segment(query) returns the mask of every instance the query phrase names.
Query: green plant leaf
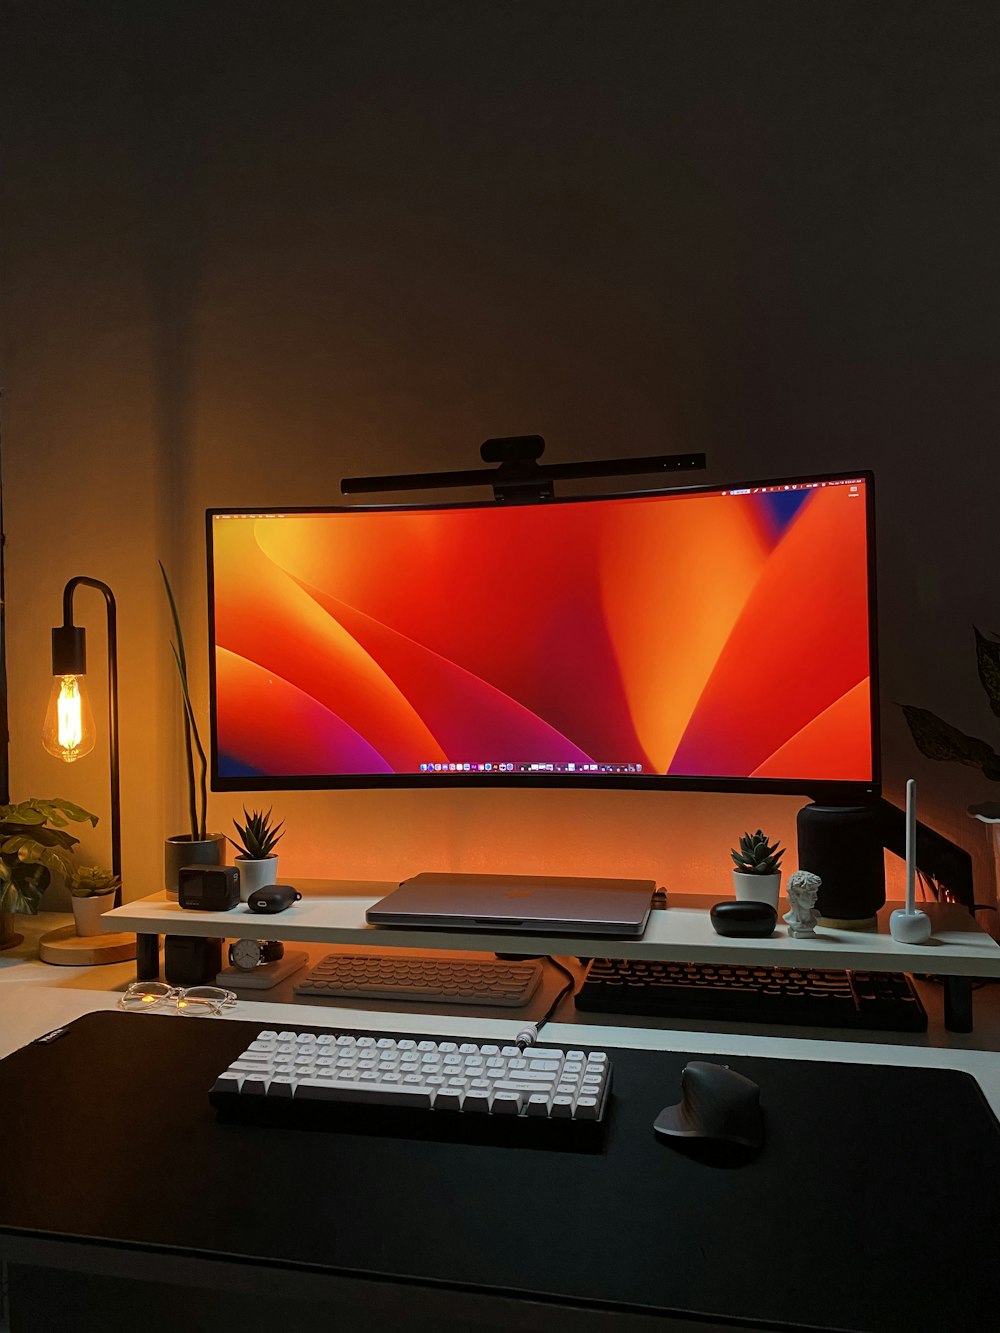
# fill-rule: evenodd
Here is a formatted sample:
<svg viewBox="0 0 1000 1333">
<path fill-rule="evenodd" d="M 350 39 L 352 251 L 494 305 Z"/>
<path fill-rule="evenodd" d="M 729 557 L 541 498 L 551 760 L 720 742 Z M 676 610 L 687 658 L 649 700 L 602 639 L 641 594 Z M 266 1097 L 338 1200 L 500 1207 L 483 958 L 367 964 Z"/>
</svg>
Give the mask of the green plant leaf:
<svg viewBox="0 0 1000 1333">
<path fill-rule="evenodd" d="M 66 886 L 74 897 L 87 897 L 103 894 L 114 890 L 120 886 L 120 877 L 98 865 L 90 866 L 72 866 L 66 877 Z"/>
<path fill-rule="evenodd" d="M 988 777 L 1000 778 L 1000 757 L 986 742 L 967 735 L 927 710 L 908 705 L 901 705 L 904 716 L 917 747 L 927 757 L 933 760 L 958 762 L 982 769 Z"/>
<path fill-rule="evenodd" d="M 5 857 L 16 857 L 17 861 L 24 865 L 40 865 L 66 876 L 70 871 L 72 863 L 69 855 L 63 849 L 44 845 L 33 837 L 20 835 L 6 840 L 1 849 Z"/>
<path fill-rule="evenodd" d="M 976 641 L 978 674 L 989 701 L 992 712 L 1000 717 L 1000 639 L 987 637 L 974 627 Z"/>
<path fill-rule="evenodd" d="M 57 827 L 64 827 L 70 822 L 84 823 L 89 821 L 95 828 L 99 821 L 97 816 L 75 804 L 58 798 L 44 799 L 32 798 L 25 802 L 0 808 L 0 823 L 11 821 L 22 824 L 39 825 L 46 822 Z"/>
<path fill-rule="evenodd" d="M 207 814 L 207 759 L 200 737 L 190 696 L 185 649 L 179 615 L 169 579 L 163 564 L 158 561 L 170 608 L 176 640 L 171 646 L 176 663 L 181 686 L 184 709 L 183 713 L 191 836 L 193 840 L 206 838 Z M 195 750 L 199 761 L 198 787 L 196 792 L 195 763 Z M 200 795 L 200 807 L 197 799 Z"/>
<path fill-rule="evenodd" d="M 61 830 L 39 826 L 17 824 L 0 821 L 0 838 L 7 840 L 19 837 L 27 837 L 46 846 L 56 846 L 69 851 L 78 844 L 79 839 Z M 7 850 L 1 843 L 0 850 Z"/>
<path fill-rule="evenodd" d="M 19 864 L 12 869 L 9 877 L 0 889 L 0 911 L 28 915 L 37 914 L 43 893 L 51 881 L 50 871 L 42 865 L 27 865 Z"/>
</svg>

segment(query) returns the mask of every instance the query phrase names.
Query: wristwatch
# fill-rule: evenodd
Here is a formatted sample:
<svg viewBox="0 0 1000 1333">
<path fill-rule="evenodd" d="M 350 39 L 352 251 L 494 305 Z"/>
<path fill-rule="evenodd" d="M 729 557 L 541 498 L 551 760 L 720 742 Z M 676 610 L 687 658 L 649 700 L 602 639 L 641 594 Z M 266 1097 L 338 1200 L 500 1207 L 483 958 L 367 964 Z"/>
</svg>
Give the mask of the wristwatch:
<svg viewBox="0 0 1000 1333">
<path fill-rule="evenodd" d="M 284 955 L 284 942 L 242 938 L 230 943 L 228 954 L 230 965 L 240 970 L 251 971 L 264 964 L 279 960 Z"/>
</svg>

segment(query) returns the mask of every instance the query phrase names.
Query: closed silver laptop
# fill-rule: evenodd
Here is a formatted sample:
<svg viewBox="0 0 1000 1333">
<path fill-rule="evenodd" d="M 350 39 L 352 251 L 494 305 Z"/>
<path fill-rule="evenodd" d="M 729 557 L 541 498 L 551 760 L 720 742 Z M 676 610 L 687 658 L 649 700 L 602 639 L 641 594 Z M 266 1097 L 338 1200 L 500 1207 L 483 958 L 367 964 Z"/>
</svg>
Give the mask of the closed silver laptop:
<svg viewBox="0 0 1000 1333">
<path fill-rule="evenodd" d="M 369 924 L 616 937 L 640 937 L 644 931 L 656 885 L 653 880 L 425 872 L 412 877 L 366 911 Z"/>
</svg>

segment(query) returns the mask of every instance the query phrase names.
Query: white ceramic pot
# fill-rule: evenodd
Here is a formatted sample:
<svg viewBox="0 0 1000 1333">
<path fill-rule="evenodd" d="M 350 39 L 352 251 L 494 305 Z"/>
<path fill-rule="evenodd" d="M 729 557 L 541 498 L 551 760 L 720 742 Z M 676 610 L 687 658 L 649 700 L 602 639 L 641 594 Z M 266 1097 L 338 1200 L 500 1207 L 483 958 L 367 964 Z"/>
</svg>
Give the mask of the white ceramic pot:
<svg viewBox="0 0 1000 1333">
<path fill-rule="evenodd" d="M 100 917 L 114 906 L 115 894 L 113 890 L 107 893 L 86 897 L 72 896 L 72 905 L 76 926 L 77 937 L 93 937 L 102 935 Z"/>
<path fill-rule="evenodd" d="M 260 859 L 250 859 L 238 855 L 234 858 L 240 874 L 240 900 L 245 903 L 251 894 L 257 889 L 277 883 L 278 857 L 274 855 Z"/>
<path fill-rule="evenodd" d="M 763 902 L 768 903 L 777 911 L 779 902 L 781 878 L 780 872 L 768 875 L 762 875 L 739 872 L 734 870 L 733 877 L 736 900 Z"/>
</svg>

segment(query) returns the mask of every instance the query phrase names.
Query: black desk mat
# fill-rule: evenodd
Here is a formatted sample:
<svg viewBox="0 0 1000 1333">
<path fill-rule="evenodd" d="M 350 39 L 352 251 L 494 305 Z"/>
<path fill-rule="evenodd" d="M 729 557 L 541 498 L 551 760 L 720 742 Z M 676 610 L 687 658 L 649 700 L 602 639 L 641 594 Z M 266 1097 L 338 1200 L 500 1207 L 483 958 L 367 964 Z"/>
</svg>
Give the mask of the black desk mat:
<svg viewBox="0 0 1000 1333">
<path fill-rule="evenodd" d="M 768 1143 L 749 1164 L 720 1168 L 691 1159 L 656 1140 L 650 1126 L 661 1107 L 678 1099 L 680 1073 L 691 1054 L 615 1050 L 612 1115 L 600 1152 L 587 1154 L 219 1124 L 206 1098 L 214 1078 L 260 1029 L 262 1024 L 101 1012 L 86 1016 L 50 1045 L 31 1045 L 0 1062 L 0 1102 L 11 1145 L 0 1181 L 0 1232 L 24 1231 L 492 1291 L 527 1294 L 607 1307 L 682 1312 L 826 1329 L 881 1330 L 992 1326 L 1000 1306 L 1000 1128 L 972 1078 L 952 1071 L 729 1057 L 726 1062 L 760 1083 Z"/>
</svg>

